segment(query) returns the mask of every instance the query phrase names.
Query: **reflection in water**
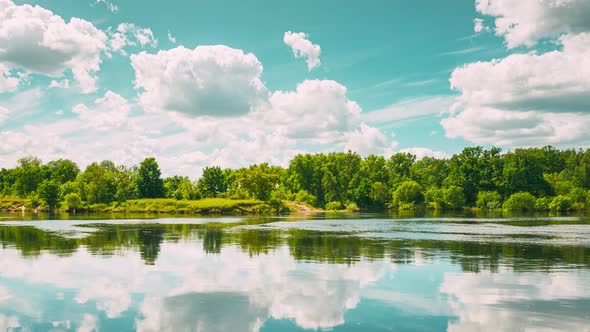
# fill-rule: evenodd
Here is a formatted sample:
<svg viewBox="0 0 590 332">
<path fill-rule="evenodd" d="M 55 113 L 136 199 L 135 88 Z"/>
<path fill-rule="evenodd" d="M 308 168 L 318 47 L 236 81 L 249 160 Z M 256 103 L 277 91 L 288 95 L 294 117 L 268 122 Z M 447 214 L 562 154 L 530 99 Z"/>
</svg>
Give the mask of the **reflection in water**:
<svg viewBox="0 0 590 332">
<path fill-rule="evenodd" d="M 257 221 L 188 224 L 176 222 L 161 224 L 136 222 L 111 224 L 53 221 L 2 225 L 0 231 L 0 331 L 23 329 L 27 330 L 252 331 L 276 331 L 310 329 L 336 329 L 366 331 L 411 330 L 415 331 L 434 330 L 468 331 L 479 330 L 584 330 L 590 327 L 590 247 L 584 242 L 571 239 L 590 235 L 590 226 L 585 223 L 534 221 L 487 224 L 417 221 L 369 220 L 322 220 L 293 222 Z M 550 228 L 550 232 L 539 232 L 540 227 Z"/>
</svg>

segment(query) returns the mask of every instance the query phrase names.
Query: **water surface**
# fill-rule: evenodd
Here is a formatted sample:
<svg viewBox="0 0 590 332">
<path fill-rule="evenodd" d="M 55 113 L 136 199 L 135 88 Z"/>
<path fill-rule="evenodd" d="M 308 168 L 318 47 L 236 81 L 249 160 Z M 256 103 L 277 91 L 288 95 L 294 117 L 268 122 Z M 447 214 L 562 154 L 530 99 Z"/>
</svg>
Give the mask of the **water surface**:
<svg viewBox="0 0 590 332">
<path fill-rule="evenodd" d="M 590 224 L 587 218 L 578 216 L 552 217 L 474 218 L 454 217 L 393 218 L 381 215 L 331 215 L 315 217 L 237 218 L 156 218 L 108 219 L 96 216 L 72 217 L 61 220 L 42 220 L 28 216 L 4 215 L 0 220 L 0 331 L 292 331 L 315 330 L 355 331 L 588 331 L 590 327 Z"/>
</svg>

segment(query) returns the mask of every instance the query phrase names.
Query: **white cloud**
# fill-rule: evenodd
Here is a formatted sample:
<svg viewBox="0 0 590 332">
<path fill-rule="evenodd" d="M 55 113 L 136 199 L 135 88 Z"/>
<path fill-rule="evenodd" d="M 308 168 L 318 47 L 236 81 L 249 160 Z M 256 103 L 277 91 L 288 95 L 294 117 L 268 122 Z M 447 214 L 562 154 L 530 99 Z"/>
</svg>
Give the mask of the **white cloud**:
<svg viewBox="0 0 590 332">
<path fill-rule="evenodd" d="M 2 314 L 0 314 L 0 330 L 5 331 L 12 331 L 21 327 L 20 323 L 19 322 L 18 317 L 13 316 L 9 316 Z"/>
<path fill-rule="evenodd" d="M 109 43 L 111 51 L 119 52 L 124 55 L 128 54 L 122 49 L 127 46 L 137 46 L 143 48 L 146 46 L 155 47 L 157 46 L 158 41 L 154 36 L 150 28 L 143 28 L 131 23 L 120 23 L 114 32 L 110 27 L 107 31 L 110 37 Z"/>
<path fill-rule="evenodd" d="M 89 332 L 98 331 L 97 326 L 98 321 L 97 317 L 93 316 L 94 315 L 85 314 L 83 320 L 81 324 L 77 330 L 77 332 Z"/>
<path fill-rule="evenodd" d="M 574 35 L 564 35 L 560 39 L 564 49 L 540 54 L 513 54 L 503 59 L 469 64 L 455 70 L 450 78 L 451 88 L 460 92 L 457 103 L 452 109 L 449 117 L 441 122 L 449 138 L 461 137 L 474 142 L 504 145 L 585 144 L 590 143 L 590 137 L 583 128 L 589 123 L 590 101 L 590 32 Z"/>
<path fill-rule="evenodd" d="M 67 23 L 59 16 L 39 6 L 23 5 L 16 5 L 8 0 L 2 0 L 0 4 L 0 43 L 2 50 L 0 54 L 0 64 L 8 68 L 22 68 L 28 72 L 46 75 L 52 77 L 61 77 L 66 70 L 71 70 L 83 93 L 88 93 L 96 90 L 95 83 L 96 79 L 94 75 L 100 68 L 100 53 L 104 51 L 107 38 L 103 32 L 95 28 L 90 22 L 77 18 L 73 18 Z"/>
<path fill-rule="evenodd" d="M 140 95 L 140 102 L 145 109 L 149 111 L 165 110 L 178 112 L 191 116 L 234 116 L 246 114 L 267 97 L 267 90 L 260 77 L 262 72 L 262 65 L 253 54 L 221 45 L 215 46 L 199 46 L 193 50 L 187 49 L 181 46 L 167 51 L 160 51 L 156 54 L 140 53 L 131 56 L 132 65 L 135 71 L 135 86 L 143 91 Z"/>
<path fill-rule="evenodd" d="M 389 143 L 387 138 L 379 129 L 362 124 L 361 124 L 359 129 L 352 132 L 348 135 L 348 140 L 345 146 L 345 150 L 350 150 L 358 153 L 364 156 L 371 154 L 390 155 L 393 153 L 393 149 L 397 146 L 397 142 L 393 142 Z"/>
<path fill-rule="evenodd" d="M 131 110 L 131 107 L 127 100 L 119 95 L 109 90 L 105 93 L 104 97 L 97 99 L 93 108 L 89 108 L 83 104 L 79 104 L 73 107 L 72 112 L 78 114 L 80 121 L 87 127 L 91 127 L 100 130 L 105 130 L 113 128 L 118 128 L 126 125 L 128 115 Z"/>
<path fill-rule="evenodd" d="M 310 70 L 320 65 L 320 61 L 319 57 L 321 52 L 321 49 L 319 45 L 314 44 L 308 39 L 308 35 L 302 32 L 294 32 L 288 31 L 284 33 L 283 40 L 285 44 L 291 47 L 293 53 L 296 58 L 305 57 L 307 62 L 308 70 Z"/>
<path fill-rule="evenodd" d="M 9 113 L 9 110 L 1 106 L 0 107 L 0 123 L 2 123 L 7 117 Z"/>
<path fill-rule="evenodd" d="M 475 18 L 474 21 L 474 32 L 479 33 L 483 31 L 488 31 L 489 29 L 488 27 L 484 25 L 484 20 L 480 18 Z"/>
<path fill-rule="evenodd" d="M 101 4 L 101 3 L 105 5 L 107 9 L 113 13 L 119 12 L 118 11 L 118 6 L 109 1 L 105 0 L 95 0 L 95 4 Z"/>
<path fill-rule="evenodd" d="M 346 87 L 334 81 L 328 80 L 307 80 L 297 85 L 296 91 L 278 91 L 273 93 L 269 100 L 270 109 L 264 115 L 264 121 L 283 128 L 288 136 L 296 138 L 317 138 L 321 136 L 325 138 L 333 137 L 337 140 L 342 138 L 341 133 L 359 129 L 361 109 L 357 103 L 348 99 L 346 95 Z"/>
<path fill-rule="evenodd" d="M 415 155 L 417 160 L 421 160 L 425 157 L 431 157 L 435 158 L 440 159 L 448 158 L 449 157 L 447 153 L 440 151 L 435 151 L 429 148 L 419 147 L 413 147 L 409 148 L 401 149 L 400 152 L 409 153 Z"/>
<path fill-rule="evenodd" d="M 52 80 L 50 83 L 49 88 L 56 88 L 69 89 L 70 85 L 69 81 L 68 79 L 64 79 L 60 81 Z"/>
<path fill-rule="evenodd" d="M 175 37 L 174 38 L 169 30 L 167 35 L 168 39 L 170 42 L 175 44 L 177 41 Z"/>
<path fill-rule="evenodd" d="M 555 37 L 562 33 L 576 33 L 590 30 L 590 2 L 586 0 L 521 0 L 517 1 L 511 0 L 476 0 L 476 10 L 482 14 L 496 17 L 495 22 L 495 31 L 497 35 L 504 37 L 508 48 L 512 48 L 523 45 L 529 47 L 533 46 L 541 39 L 545 37 Z"/>
<path fill-rule="evenodd" d="M 11 92 L 15 91 L 18 87 L 20 81 L 18 77 L 11 74 L 10 70 L 7 65 L 0 63 L 0 93 Z"/>
</svg>

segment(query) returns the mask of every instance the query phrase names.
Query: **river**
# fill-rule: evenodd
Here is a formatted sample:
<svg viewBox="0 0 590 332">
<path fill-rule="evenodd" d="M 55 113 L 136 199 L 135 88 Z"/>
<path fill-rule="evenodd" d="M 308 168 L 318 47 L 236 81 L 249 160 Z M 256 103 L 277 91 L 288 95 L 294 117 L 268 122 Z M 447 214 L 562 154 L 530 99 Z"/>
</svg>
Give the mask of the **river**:
<svg viewBox="0 0 590 332">
<path fill-rule="evenodd" d="M 185 218 L 150 217 L 115 219 L 98 216 L 85 216 L 54 220 L 21 215 L 0 215 L 0 331 L 300 331 L 304 330 L 373 331 L 590 331 L 590 219 L 582 216 L 542 217 L 537 216 L 476 218 L 462 216 L 430 217 L 395 217 L 377 214 L 329 214 L 316 216 Z"/>
</svg>

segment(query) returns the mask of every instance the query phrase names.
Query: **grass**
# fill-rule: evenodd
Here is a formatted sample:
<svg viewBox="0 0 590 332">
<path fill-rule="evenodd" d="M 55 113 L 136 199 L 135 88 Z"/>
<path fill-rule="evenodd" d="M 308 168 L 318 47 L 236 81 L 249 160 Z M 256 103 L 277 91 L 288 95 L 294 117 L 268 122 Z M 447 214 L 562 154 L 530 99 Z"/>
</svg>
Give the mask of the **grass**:
<svg viewBox="0 0 590 332">
<path fill-rule="evenodd" d="M 210 198 L 198 200 L 187 200 L 165 199 L 160 198 L 158 199 L 143 199 L 131 200 L 124 202 L 114 202 L 110 204 L 96 204 L 88 206 L 88 210 L 94 212 L 138 212 L 161 213 L 210 214 L 247 214 L 264 213 L 269 211 L 270 207 L 262 201 L 252 200 L 235 200 L 219 198 Z"/>
</svg>

